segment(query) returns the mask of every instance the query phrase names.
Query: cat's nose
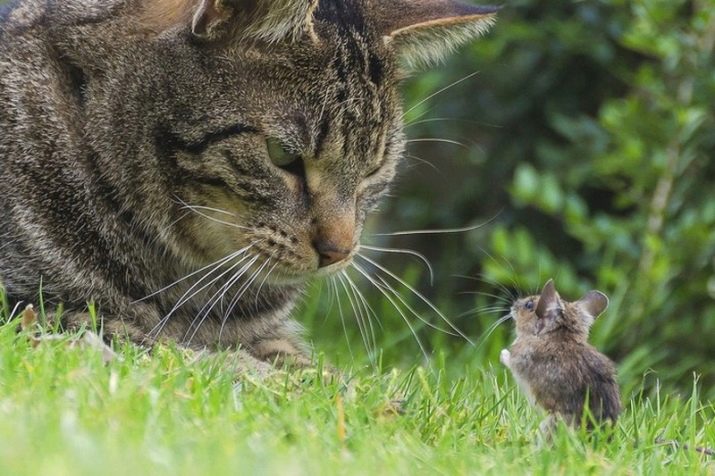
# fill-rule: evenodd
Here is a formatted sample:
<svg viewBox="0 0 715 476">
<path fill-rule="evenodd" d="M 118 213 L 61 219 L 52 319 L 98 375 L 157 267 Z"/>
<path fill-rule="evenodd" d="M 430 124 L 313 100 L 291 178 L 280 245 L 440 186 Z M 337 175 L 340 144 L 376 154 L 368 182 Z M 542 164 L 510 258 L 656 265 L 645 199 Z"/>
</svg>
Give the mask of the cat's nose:
<svg viewBox="0 0 715 476">
<path fill-rule="evenodd" d="M 355 223 L 354 218 L 347 216 L 341 217 L 333 217 L 329 222 L 317 227 L 313 236 L 312 244 L 318 255 L 319 259 L 319 267 L 322 268 L 341 262 L 349 258 L 354 247 L 355 229 Z"/>
<path fill-rule="evenodd" d="M 338 263 L 350 257 L 351 249 L 342 247 L 327 239 L 317 239 L 312 243 L 319 256 L 319 267 L 322 268 Z"/>
</svg>

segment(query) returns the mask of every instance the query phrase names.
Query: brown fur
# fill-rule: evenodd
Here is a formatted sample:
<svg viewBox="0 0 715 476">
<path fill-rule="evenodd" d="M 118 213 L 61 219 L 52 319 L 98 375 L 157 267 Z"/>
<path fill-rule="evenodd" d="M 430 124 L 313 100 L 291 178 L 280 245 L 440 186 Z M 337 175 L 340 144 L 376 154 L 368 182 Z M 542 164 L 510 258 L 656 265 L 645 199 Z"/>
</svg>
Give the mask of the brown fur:
<svg viewBox="0 0 715 476">
<path fill-rule="evenodd" d="M 189 24 L 196 7 L 197 0 L 146 0 L 138 17 L 138 24 L 150 31 L 156 33 L 165 31 L 177 26 L 182 25 Z"/>
<path fill-rule="evenodd" d="M 620 410 L 620 400 L 615 368 L 609 359 L 587 343 L 589 330 L 594 320 L 606 309 L 608 302 L 606 296 L 597 291 L 592 291 L 577 302 L 564 302 L 557 293 L 552 281 L 548 281 L 540 295 L 521 299 L 514 303 L 511 314 L 516 323 L 517 337 L 510 349 L 502 351 L 501 361 L 512 371 L 515 378 L 530 400 L 547 411 L 550 415 L 542 425 L 542 431 L 548 439 L 557 418 L 563 418 L 571 426 L 579 426 L 584 412 L 584 405 L 588 401 L 591 414 L 597 422 L 617 420 Z"/>
<path fill-rule="evenodd" d="M 310 353 L 290 312 L 307 281 L 344 270 L 356 252 L 365 219 L 386 194 L 397 171 L 405 145 L 399 91 L 399 58 L 408 53 L 384 41 L 388 32 L 375 20 L 403 12 L 398 1 L 338 0 L 21 0 L 0 9 L 0 258 L 0 277 L 12 302 L 36 302 L 41 283 L 46 307 L 65 305 L 67 326 L 81 326 L 88 300 L 96 302 L 107 334 L 124 336 L 141 343 L 169 340 L 197 349 L 229 349 L 241 355 L 239 362 L 269 361 L 288 353 L 297 362 L 308 362 Z M 476 30 L 426 40 L 449 51 L 443 41 L 475 39 Z"/>
</svg>

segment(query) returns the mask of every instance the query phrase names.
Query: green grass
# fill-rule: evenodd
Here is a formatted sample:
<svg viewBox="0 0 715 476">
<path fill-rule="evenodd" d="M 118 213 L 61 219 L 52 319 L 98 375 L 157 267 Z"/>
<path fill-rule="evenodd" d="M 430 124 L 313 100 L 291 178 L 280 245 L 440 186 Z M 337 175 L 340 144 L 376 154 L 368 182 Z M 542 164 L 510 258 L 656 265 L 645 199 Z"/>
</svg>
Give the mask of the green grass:
<svg viewBox="0 0 715 476">
<path fill-rule="evenodd" d="M 70 347 L 61 341 L 32 346 L 27 335 L 17 332 L 17 320 L 0 326 L 0 474 L 41 474 L 45 475 L 118 474 L 487 474 L 715 474 L 715 461 L 698 453 L 656 444 L 659 435 L 695 446 L 712 446 L 715 442 L 715 407 L 700 401 L 695 383 L 691 394 L 680 397 L 640 392 L 624 396 L 625 414 L 613 430 L 590 437 L 561 428 L 553 448 L 540 449 L 533 443 L 542 414 L 529 406 L 504 370 L 487 362 L 443 354 L 437 356 L 429 369 L 394 370 L 377 366 L 357 369 L 349 387 L 322 378 L 315 372 L 285 375 L 266 381 L 243 380 L 238 386 L 217 361 L 198 360 L 176 348 L 157 348 L 151 356 L 135 346 L 119 346 L 122 359 L 105 365 L 96 350 Z M 406 400 L 401 416 L 389 411 L 393 400 Z"/>
</svg>

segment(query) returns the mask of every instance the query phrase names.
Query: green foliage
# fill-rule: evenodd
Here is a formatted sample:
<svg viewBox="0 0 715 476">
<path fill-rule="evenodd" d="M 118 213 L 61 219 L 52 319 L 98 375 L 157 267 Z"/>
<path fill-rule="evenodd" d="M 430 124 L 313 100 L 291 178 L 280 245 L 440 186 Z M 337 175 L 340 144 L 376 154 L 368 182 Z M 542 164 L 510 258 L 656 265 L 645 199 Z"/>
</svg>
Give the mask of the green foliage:
<svg viewBox="0 0 715 476">
<path fill-rule="evenodd" d="M 506 296 L 500 285 L 523 294 L 536 290 L 551 276 L 565 297 L 574 299 L 590 288 L 599 288 L 611 296 L 611 307 L 594 328 L 593 342 L 619 361 L 622 379 L 628 388 L 647 370 L 669 388 L 686 388 L 694 372 L 701 373 L 709 397 L 715 396 L 715 376 L 711 369 L 715 354 L 715 161 L 715 4 L 710 0 L 612 0 L 546 3 L 533 0 L 521 0 L 508 3 L 494 31 L 441 71 L 408 82 L 408 102 L 416 103 L 453 81 L 473 73 L 479 73 L 418 106 L 407 115 L 409 137 L 450 139 L 461 142 L 465 147 L 439 143 L 413 142 L 408 153 L 433 163 L 439 173 L 415 162 L 405 176 L 387 215 L 390 229 L 447 228 L 486 222 L 484 227 L 467 234 L 427 236 L 422 239 L 395 238 L 395 242 L 423 251 L 437 261 L 438 284 L 429 294 L 440 302 L 453 295 L 447 306 L 461 312 L 475 302 L 458 291 L 477 291 Z M 472 336 L 484 335 L 485 319 L 478 317 L 459 322 Z M 480 283 L 448 278 L 456 273 L 481 278 Z M 481 296 L 476 304 L 491 305 L 496 300 Z"/>
</svg>

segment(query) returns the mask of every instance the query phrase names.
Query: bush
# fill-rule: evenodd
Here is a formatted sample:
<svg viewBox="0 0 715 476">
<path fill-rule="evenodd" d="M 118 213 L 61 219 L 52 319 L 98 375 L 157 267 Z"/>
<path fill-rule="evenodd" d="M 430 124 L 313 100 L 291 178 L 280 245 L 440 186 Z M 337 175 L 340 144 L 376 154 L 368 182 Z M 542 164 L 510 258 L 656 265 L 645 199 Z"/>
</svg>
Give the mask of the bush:
<svg viewBox="0 0 715 476">
<path fill-rule="evenodd" d="M 476 75 L 421 104 L 408 114 L 410 137 L 459 140 L 465 147 L 436 142 L 412 142 L 409 154 L 432 163 L 440 173 L 414 161 L 387 213 L 391 229 L 446 228 L 492 221 L 480 229 L 464 234 L 395 238 L 396 242 L 425 252 L 438 261 L 439 281 L 431 296 L 454 296 L 448 307 L 462 310 L 476 300 L 456 293 L 467 289 L 505 296 L 498 284 L 523 293 L 536 289 L 552 276 L 563 294 L 571 299 L 594 286 L 611 296 L 611 308 L 594 329 L 593 342 L 620 362 L 622 378 L 631 384 L 648 368 L 666 384 L 687 386 L 694 372 L 706 373 L 715 357 L 715 198 L 713 187 L 715 176 L 715 127 L 712 106 L 715 102 L 715 12 L 711 2 L 668 0 L 561 2 L 522 0 L 507 5 L 496 28 L 484 39 L 450 63 L 446 69 L 411 80 L 407 90 L 408 102 L 416 103 L 453 81 L 478 71 Z M 484 331 L 483 319 L 462 320 L 461 325 L 472 335 Z M 715 396 L 715 375 L 709 371 L 702 383 Z M 452 273 L 484 277 L 478 282 L 446 278 Z M 477 305 L 487 305 L 495 299 L 478 296 Z"/>
</svg>

